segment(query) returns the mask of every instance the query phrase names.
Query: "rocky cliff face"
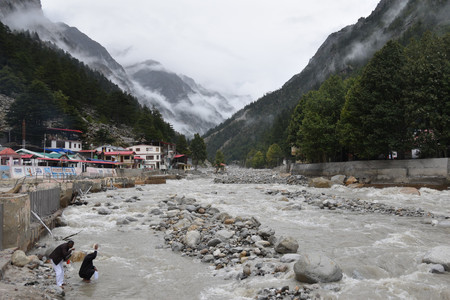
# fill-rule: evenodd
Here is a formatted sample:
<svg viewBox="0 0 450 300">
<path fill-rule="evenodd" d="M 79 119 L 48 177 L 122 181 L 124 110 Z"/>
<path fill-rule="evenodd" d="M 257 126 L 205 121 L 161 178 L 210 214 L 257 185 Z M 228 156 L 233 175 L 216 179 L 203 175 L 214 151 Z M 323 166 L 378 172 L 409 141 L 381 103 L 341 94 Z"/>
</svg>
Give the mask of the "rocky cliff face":
<svg viewBox="0 0 450 300">
<path fill-rule="evenodd" d="M 226 98 L 217 92 L 209 91 L 196 84 L 193 79 L 166 70 L 157 62 L 149 61 L 129 67 L 125 70 L 118 62 L 114 60 L 104 47 L 81 32 L 77 28 L 69 26 L 63 23 L 54 23 L 45 18 L 42 11 L 40 0 L 1 0 L 0 5 L 0 20 L 14 30 L 28 30 L 37 33 L 42 40 L 51 42 L 71 55 L 104 75 L 123 90 L 133 95 L 144 105 L 158 108 L 165 119 L 173 125 L 174 129 L 188 136 L 192 136 L 196 133 L 203 134 L 209 129 L 222 122 L 235 111 Z"/>
</svg>

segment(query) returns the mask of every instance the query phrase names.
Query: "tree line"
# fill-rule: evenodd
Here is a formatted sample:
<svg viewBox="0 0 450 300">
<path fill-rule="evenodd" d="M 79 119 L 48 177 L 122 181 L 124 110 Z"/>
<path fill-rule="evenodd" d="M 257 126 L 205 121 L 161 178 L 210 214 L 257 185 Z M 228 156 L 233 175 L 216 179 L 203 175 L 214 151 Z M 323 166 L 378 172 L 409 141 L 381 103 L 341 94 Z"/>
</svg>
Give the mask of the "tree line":
<svg viewBox="0 0 450 300">
<path fill-rule="evenodd" d="M 372 57 L 366 65 L 351 76 L 347 77 L 336 75 L 331 76 L 316 89 L 304 94 L 293 111 L 283 111 L 275 121 L 271 129 L 265 132 L 265 141 L 249 151 L 243 163 L 249 167 L 260 167 L 273 166 L 272 152 L 275 146 L 284 158 L 300 160 L 310 163 L 392 158 L 394 151 L 399 159 L 411 158 L 412 150 L 416 150 L 420 158 L 448 157 L 450 153 L 450 59 L 450 34 L 440 36 L 426 31 L 420 39 L 412 39 L 405 46 L 394 40 L 390 41 Z"/>
<path fill-rule="evenodd" d="M 297 148 L 297 155 L 305 161 L 314 162 L 341 161 L 351 159 L 376 159 L 389 157 L 394 151 L 398 153 L 398 158 L 411 158 L 411 149 L 417 149 L 420 157 L 424 158 L 441 157 L 448 157 L 450 144 L 450 79 L 450 34 L 440 37 L 427 32 L 421 39 L 411 41 L 406 47 L 395 41 L 390 41 L 380 50 L 373 57 L 357 76 L 344 79 L 334 75 L 324 82 L 318 90 L 309 92 L 302 97 L 291 118 L 288 133 L 288 141 Z"/>
<path fill-rule="evenodd" d="M 135 139 L 144 142 L 160 140 L 175 142 L 179 135 L 163 118 L 158 110 L 141 105 L 136 98 L 129 94 L 124 92 L 98 72 L 92 70 L 82 63 L 51 44 L 42 42 L 37 34 L 28 32 L 14 33 L 6 26 L 0 23 L 0 93 L 17 99 L 12 105 L 7 115 L 7 121 L 12 128 L 11 139 L 18 141 L 22 140 L 21 127 L 24 119 L 27 125 L 27 140 L 40 146 L 46 126 L 50 121 L 58 126 L 86 131 L 89 122 L 93 124 L 100 123 L 115 125 L 125 125 L 132 129 Z M 99 130 L 94 138 L 95 142 L 113 141 L 111 135 L 106 130 Z M 92 142 L 84 140 L 85 144 Z"/>
</svg>

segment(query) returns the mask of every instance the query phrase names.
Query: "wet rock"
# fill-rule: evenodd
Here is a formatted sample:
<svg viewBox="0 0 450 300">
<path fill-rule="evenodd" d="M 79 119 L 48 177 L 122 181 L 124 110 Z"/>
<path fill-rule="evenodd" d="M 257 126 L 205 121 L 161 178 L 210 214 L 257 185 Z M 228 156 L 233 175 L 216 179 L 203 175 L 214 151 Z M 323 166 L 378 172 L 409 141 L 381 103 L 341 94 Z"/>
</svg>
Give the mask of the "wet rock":
<svg viewBox="0 0 450 300">
<path fill-rule="evenodd" d="M 265 227 L 261 227 L 258 232 L 258 233 L 263 239 L 267 239 L 275 234 L 275 231 L 273 229 L 266 226 Z"/>
<path fill-rule="evenodd" d="M 182 243 L 178 242 L 173 242 L 171 245 L 171 247 L 172 251 L 177 252 L 179 252 L 183 250 L 184 249 L 184 245 Z"/>
<path fill-rule="evenodd" d="M 11 259 L 11 263 L 16 266 L 21 267 L 25 266 L 26 265 L 30 262 L 31 262 L 31 258 L 30 258 L 26 255 L 24 251 L 20 250 L 16 250 L 12 255 Z"/>
<path fill-rule="evenodd" d="M 228 239 L 232 238 L 235 233 L 235 231 L 224 230 L 220 230 L 216 233 L 216 237 L 221 240 L 224 241 L 228 240 Z"/>
<path fill-rule="evenodd" d="M 318 178 L 312 178 L 308 183 L 308 184 L 310 187 L 321 188 L 330 188 L 333 184 L 333 182 L 325 178 L 321 177 L 316 177 Z"/>
<path fill-rule="evenodd" d="M 97 210 L 98 214 L 103 215 L 107 215 L 111 214 L 111 210 L 108 210 L 110 209 L 103 207 L 101 207 Z"/>
<path fill-rule="evenodd" d="M 318 254 L 313 253 L 311 254 L 302 254 L 300 258 L 294 265 L 294 269 L 295 277 L 298 281 L 306 283 L 319 283 L 340 281 L 343 276 L 341 268 L 333 261 L 329 258 L 325 256 Z"/>
<path fill-rule="evenodd" d="M 439 246 L 432 249 L 424 255 L 424 256 L 422 260 L 423 263 L 434 264 L 439 264 L 443 266 L 446 271 L 450 271 L 450 246 Z"/>
<path fill-rule="evenodd" d="M 200 232 L 196 231 L 188 231 L 186 234 L 185 238 L 185 242 L 188 247 L 195 248 L 199 242 L 201 237 L 201 236 Z"/>
<path fill-rule="evenodd" d="M 354 176 L 350 176 L 345 182 L 345 186 L 346 184 L 347 186 L 353 184 L 358 183 L 358 178 L 357 180 Z"/>
<path fill-rule="evenodd" d="M 299 247 L 299 245 L 297 241 L 292 237 L 281 237 L 275 245 L 275 251 L 278 253 L 284 254 L 289 253 L 296 253 Z"/>
<path fill-rule="evenodd" d="M 432 264 L 430 267 L 430 273 L 441 274 L 445 273 L 445 269 L 443 265 L 437 264 Z"/>
<path fill-rule="evenodd" d="M 289 253 L 284 255 L 280 258 L 280 261 L 284 263 L 289 263 L 294 262 L 300 259 L 300 254 Z"/>
<path fill-rule="evenodd" d="M 82 251 L 73 251 L 71 256 L 70 259 L 73 262 L 82 262 L 84 258 L 86 255 L 86 253 Z"/>
<path fill-rule="evenodd" d="M 445 228 L 450 228 L 450 220 L 440 220 L 442 221 L 437 221 L 435 225 L 435 226 Z"/>
<path fill-rule="evenodd" d="M 344 185 L 345 177 L 347 176 L 343 175 L 334 175 L 336 176 L 332 176 L 330 180 L 333 184 Z"/>
<path fill-rule="evenodd" d="M 222 240 L 219 238 L 214 238 L 210 240 L 207 245 L 210 247 L 214 247 L 220 244 L 221 242 L 222 244 Z"/>
<path fill-rule="evenodd" d="M 156 208 L 152 209 L 150 212 L 150 214 L 155 215 L 161 215 L 163 213 L 160 209 Z"/>
<path fill-rule="evenodd" d="M 120 219 L 116 221 L 116 225 L 128 225 L 130 223 L 127 219 L 123 218 L 124 219 Z"/>
<path fill-rule="evenodd" d="M 401 188 L 399 192 L 403 194 L 413 195 L 417 195 L 420 196 L 420 193 L 418 189 L 413 187 L 405 187 Z"/>
</svg>

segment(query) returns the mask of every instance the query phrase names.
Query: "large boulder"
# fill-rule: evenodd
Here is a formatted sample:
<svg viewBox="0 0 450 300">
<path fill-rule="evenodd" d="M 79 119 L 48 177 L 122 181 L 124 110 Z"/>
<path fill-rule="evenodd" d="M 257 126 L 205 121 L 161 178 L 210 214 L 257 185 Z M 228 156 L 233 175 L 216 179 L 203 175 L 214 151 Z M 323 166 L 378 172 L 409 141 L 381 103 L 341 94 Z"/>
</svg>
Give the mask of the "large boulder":
<svg viewBox="0 0 450 300">
<path fill-rule="evenodd" d="M 346 176 L 344 175 L 334 175 L 336 176 L 332 176 L 331 179 L 330 179 L 333 184 L 342 185 L 344 185 L 344 183 Z"/>
<path fill-rule="evenodd" d="M 296 253 L 299 247 L 299 245 L 297 241 L 292 237 L 281 237 L 276 244 L 274 248 L 276 252 L 281 254 L 292 253 Z"/>
<path fill-rule="evenodd" d="M 333 184 L 333 182 L 332 181 L 322 177 L 318 177 L 316 178 L 312 178 L 308 183 L 308 184 L 310 187 L 321 188 L 330 188 Z"/>
<path fill-rule="evenodd" d="M 27 256 L 24 251 L 20 250 L 16 250 L 13 254 L 11 258 L 11 263 L 16 266 L 21 267 L 22 267 L 28 264 L 31 260 L 31 258 L 27 257 Z"/>
<path fill-rule="evenodd" d="M 350 178 L 349 176 L 345 182 L 345 185 L 348 185 L 346 186 L 351 185 L 357 183 L 358 183 L 358 179 L 353 176 L 350 176 Z"/>
<path fill-rule="evenodd" d="M 341 280 L 343 276 L 341 268 L 333 261 L 329 258 L 325 256 L 318 254 L 303 254 L 300 258 L 294 265 L 294 270 L 295 276 L 298 281 L 311 284 L 320 282 L 324 283 L 329 282 L 335 282 Z"/>
<path fill-rule="evenodd" d="M 443 266 L 446 271 L 450 271 L 450 246 L 440 246 L 433 248 L 428 252 L 425 254 L 422 260 L 423 263 L 434 264 L 439 264 Z"/>
<path fill-rule="evenodd" d="M 73 262 L 82 262 L 87 254 L 85 252 L 81 251 L 73 251 L 71 255 L 70 260 Z"/>
</svg>

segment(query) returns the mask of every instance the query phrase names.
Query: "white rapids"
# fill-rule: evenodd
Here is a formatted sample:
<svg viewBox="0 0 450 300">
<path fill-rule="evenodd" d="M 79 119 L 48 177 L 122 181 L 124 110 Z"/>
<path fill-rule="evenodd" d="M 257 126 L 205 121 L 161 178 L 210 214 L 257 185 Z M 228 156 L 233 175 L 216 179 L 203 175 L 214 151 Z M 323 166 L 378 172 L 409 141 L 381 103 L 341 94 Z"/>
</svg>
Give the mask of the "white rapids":
<svg viewBox="0 0 450 300">
<path fill-rule="evenodd" d="M 72 263 L 65 272 L 71 289 L 66 292 L 66 299 L 199 299 L 203 300 L 240 299 L 256 299 L 258 291 L 267 288 L 288 286 L 292 288 L 303 285 L 296 281 L 292 269 L 280 276 L 261 276 L 238 280 L 235 275 L 217 271 L 211 266 L 173 252 L 164 246 L 164 232 L 156 232 L 149 226 L 152 217 L 149 213 L 160 201 L 176 194 L 196 199 L 200 204 L 211 205 L 233 216 L 254 216 L 264 225 L 274 229 L 276 236 L 293 236 L 300 245 L 298 253 L 318 252 L 332 259 L 343 269 L 344 277 L 340 282 L 314 285 L 313 295 L 325 299 L 450 299 L 450 273 L 440 274 L 430 273 L 430 266 L 421 262 L 425 253 L 435 246 L 450 246 L 450 228 L 435 226 L 425 217 L 404 217 L 374 213 L 361 213 L 342 210 L 325 210 L 306 204 L 301 198 L 289 199 L 281 196 L 283 191 L 294 192 L 305 190 L 319 197 L 343 197 L 381 203 L 397 207 L 420 208 L 427 212 L 450 217 L 450 191 L 438 191 L 430 189 L 420 189 L 420 195 L 403 195 L 398 188 L 370 188 L 352 189 L 341 186 L 335 186 L 329 189 L 318 189 L 295 185 L 267 184 L 214 184 L 212 178 L 193 178 L 195 179 L 168 180 L 166 184 L 141 186 L 134 188 L 113 190 L 87 195 L 88 205 L 70 206 L 64 210 L 63 216 L 68 226 L 53 229 L 54 235 L 65 236 L 82 231 L 73 237 L 76 249 L 90 251 L 92 243 L 100 243 L 98 258 L 94 262 L 100 273 L 99 279 L 88 284 L 82 282 L 77 273 L 81 263 Z M 103 206 L 110 202 L 111 214 L 99 215 L 95 204 Z M 117 221 L 128 216 L 139 220 L 126 225 L 116 225 Z M 139 201 L 131 202 L 124 200 L 138 196 Z M 267 193 L 268 189 L 279 193 Z"/>
</svg>

